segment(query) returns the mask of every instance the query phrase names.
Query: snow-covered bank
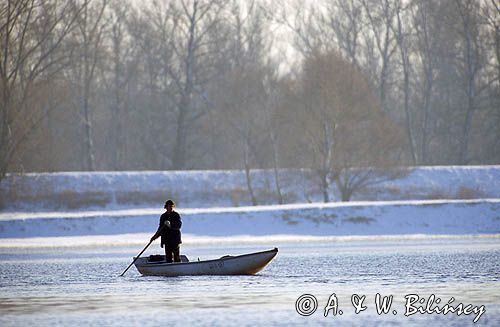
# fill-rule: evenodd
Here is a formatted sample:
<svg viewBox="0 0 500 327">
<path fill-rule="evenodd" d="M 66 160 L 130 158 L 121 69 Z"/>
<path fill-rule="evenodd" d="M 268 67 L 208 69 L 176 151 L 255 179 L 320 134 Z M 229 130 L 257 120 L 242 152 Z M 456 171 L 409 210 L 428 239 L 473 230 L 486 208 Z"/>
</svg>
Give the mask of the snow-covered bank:
<svg viewBox="0 0 500 327">
<path fill-rule="evenodd" d="M 446 235 L 469 234 L 500 234 L 500 199 L 485 199 L 487 200 L 439 201 L 405 201 L 314 204 L 234 208 L 189 209 L 181 210 L 183 218 L 183 232 L 186 234 L 212 236 L 249 235 L 258 236 L 281 235 L 339 236 L 356 235 L 391 235 L 414 234 Z M 8 214 L 3 214 L 0 223 L 0 238 L 12 238 L 35 237 L 120 234 L 137 233 L 152 233 L 157 229 L 158 217 L 163 211 L 148 209 L 143 211 L 135 210 L 128 213 L 124 210 L 118 212 L 108 211 L 94 212 L 90 215 L 83 211 L 80 216 L 75 212 L 59 217 L 51 216 L 22 216 L 22 214 L 8 218 Z"/>
<path fill-rule="evenodd" d="M 4 211 L 28 210 L 32 211 L 98 209 L 142 208 L 161 205 L 166 198 L 174 198 L 180 206 L 185 208 L 228 207 L 251 205 L 244 172 L 240 171 L 150 171 L 148 172 L 123 172 L 33 173 L 22 175 L 9 175 L 0 184 L 0 210 Z M 401 179 L 380 184 L 362 192 L 354 194 L 353 201 L 433 199 L 500 198 L 500 166 L 445 166 L 443 167 L 421 167 L 412 169 L 408 176 Z M 307 170 L 282 170 L 280 174 L 280 182 L 286 203 L 318 202 L 322 200 L 322 195 L 317 182 L 318 177 L 312 172 Z M 253 186 L 259 204 L 278 204 L 274 187 L 274 176 L 271 171 L 254 169 L 251 173 Z M 338 193 L 332 184 L 331 193 L 334 199 Z"/>
<path fill-rule="evenodd" d="M 250 206 L 244 173 L 239 171 L 127 172 L 58 173 L 11 175 L 0 184 L 0 238 L 4 243 L 14 238 L 53 237 L 65 237 L 132 234 L 151 233 L 156 229 L 163 202 L 170 197 L 176 200 L 184 220 L 183 233 L 192 237 L 204 237 L 215 238 L 249 235 L 253 238 L 283 235 L 294 238 L 387 235 L 459 235 L 500 234 L 500 166 L 428 167 L 415 168 L 405 178 L 384 183 L 355 195 L 356 202 L 318 203 L 322 198 L 313 173 L 305 170 L 281 171 L 280 178 L 287 205 L 276 205 L 273 174 L 265 170 L 252 171 L 252 184 L 261 206 Z M 337 194 L 333 187 L 330 193 Z"/>
</svg>

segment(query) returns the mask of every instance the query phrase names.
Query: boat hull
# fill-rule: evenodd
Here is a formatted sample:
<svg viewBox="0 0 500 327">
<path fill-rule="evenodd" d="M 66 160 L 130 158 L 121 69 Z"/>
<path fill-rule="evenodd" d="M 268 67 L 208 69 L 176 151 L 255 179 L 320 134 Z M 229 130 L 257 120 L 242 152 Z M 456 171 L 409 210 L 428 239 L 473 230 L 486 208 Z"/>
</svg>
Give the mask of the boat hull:
<svg viewBox="0 0 500 327">
<path fill-rule="evenodd" d="M 225 256 L 214 260 L 187 262 L 176 263 L 154 262 L 148 262 L 148 258 L 138 258 L 135 263 L 135 266 L 142 275 L 153 276 L 173 276 L 196 275 L 253 275 L 260 271 L 276 256 L 278 249 L 276 248 L 271 250 L 237 256 Z"/>
</svg>

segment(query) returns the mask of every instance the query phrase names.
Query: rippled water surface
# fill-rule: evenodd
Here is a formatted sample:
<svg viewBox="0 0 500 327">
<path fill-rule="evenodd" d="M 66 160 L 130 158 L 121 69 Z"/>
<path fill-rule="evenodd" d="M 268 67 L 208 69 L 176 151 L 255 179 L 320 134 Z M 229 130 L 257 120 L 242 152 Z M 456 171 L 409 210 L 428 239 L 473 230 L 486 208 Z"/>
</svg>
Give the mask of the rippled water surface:
<svg viewBox="0 0 500 327">
<path fill-rule="evenodd" d="M 216 258 L 228 254 L 235 255 L 279 247 L 280 252 L 267 268 L 255 276 L 142 277 L 133 266 L 124 277 L 118 277 L 141 249 L 130 247 L 114 247 L 71 249 L 34 249 L 13 248 L 0 250 L 0 326 L 101 325 L 105 326 L 214 325 L 232 326 L 353 325 L 470 325 L 477 314 L 415 314 L 405 317 L 405 295 L 416 294 L 425 299 L 432 294 L 441 299 L 441 306 L 454 298 L 450 305 L 456 306 L 460 303 L 485 310 L 476 325 L 500 326 L 500 243 L 498 238 L 465 238 L 451 240 L 361 241 L 318 243 L 248 244 L 244 246 L 185 246 L 181 249 L 191 260 Z M 393 303 L 388 314 L 377 315 L 375 297 L 377 293 L 383 296 L 393 295 Z M 352 294 L 365 295 L 365 311 L 355 314 L 351 299 Z M 311 316 L 300 316 L 296 310 L 297 299 L 304 294 L 315 296 L 318 310 L 313 311 L 315 302 L 312 298 L 300 303 L 299 310 Z M 337 299 L 337 316 L 332 308 L 324 318 L 324 310 L 330 299 Z M 146 254 L 160 253 L 160 249 L 152 249 Z"/>
</svg>

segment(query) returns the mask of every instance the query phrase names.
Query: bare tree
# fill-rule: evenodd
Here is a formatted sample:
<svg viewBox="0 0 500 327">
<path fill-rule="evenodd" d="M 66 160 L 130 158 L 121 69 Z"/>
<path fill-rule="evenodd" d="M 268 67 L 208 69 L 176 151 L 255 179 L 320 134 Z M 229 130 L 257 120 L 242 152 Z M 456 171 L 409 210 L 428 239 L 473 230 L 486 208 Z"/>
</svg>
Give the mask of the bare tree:
<svg viewBox="0 0 500 327">
<path fill-rule="evenodd" d="M 135 80 L 136 93 L 131 99 L 133 103 L 129 114 L 132 125 L 129 132 L 130 139 L 135 140 L 134 151 L 129 152 L 138 156 L 134 159 L 142 162 L 145 157 L 148 163 L 144 166 L 150 168 L 171 169 L 173 158 L 172 150 L 175 139 L 175 130 L 177 89 L 171 77 L 170 71 L 175 70 L 180 63 L 176 61 L 174 50 L 172 45 L 174 37 L 179 37 L 176 33 L 175 21 L 172 17 L 173 13 L 164 2 L 154 1 L 151 6 L 145 6 L 136 11 L 132 11 L 128 21 L 128 28 L 133 58 L 129 58 L 131 66 L 137 66 L 131 70 L 130 74 Z M 148 133 L 140 133 L 139 130 L 148 130 Z"/>
<path fill-rule="evenodd" d="M 477 83 L 478 75 L 481 69 L 481 62 L 479 44 L 479 34 L 478 9 L 476 1 L 470 0 L 463 1 L 455 0 L 456 7 L 460 21 L 459 26 L 459 33 L 463 40 L 463 54 L 459 63 L 463 69 L 465 82 L 464 85 L 464 92 L 466 96 L 465 115 L 463 122 L 462 133 L 460 141 L 459 159 L 459 163 L 464 164 L 468 164 L 469 146 L 473 116 L 477 106 L 478 87 Z"/>
<path fill-rule="evenodd" d="M 276 202 L 284 202 L 280 168 L 315 168 L 323 199 L 330 202 L 333 190 L 341 190 L 339 197 L 350 198 L 350 191 L 377 179 L 384 164 L 360 141 L 364 137 L 376 149 L 366 132 L 376 140 L 380 131 L 374 128 L 386 119 L 397 122 L 405 133 L 402 137 L 390 127 L 388 132 L 405 141 L 406 151 L 398 153 L 408 164 L 498 163 L 500 153 L 500 5 L 494 0 L 349 0 L 292 1 L 186 0 L 137 2 L 112 0 L 3 0 L 0 8 L 0 179 L 7 171 L 77 169 L 219 169 L 246 168 L 248 188 L 255 187 L 253 168 L 273 168 Z M 356 108 L 351 90 L 333 86 L 335 78 L 344 74 L 346 65 L 353 69 L 355 77 L 344 77 L 360 95 L 369 94 L 371 100 L 365 100 L 377 115 L 351 120 L 338 113 L 339 108 Z M 319 71 L 317 80 L 304 72 L 320 60 L 332 76 L 330 80 Z M 336 52 L 341 59 L 333 69 L 330 62 L 320 58 Z M 347 156 L 341 153 L 348 140 L 356 151 Z M 381 146 L 393 163 L 396 150 L 388 150 Z M 376 167 L 372 174 L 362 175 L 373 161 Z M 337 99 L 327 93 L 344 94 Z M 352 122 L 351 131 L 343 126 Z"/>
<path fill-rule="evenodd" d="M 400 54 L 401 60 L 401 65 L 403 73 L 403 96 L 404 98 L 403 103 L 406 126 L 406 130 L 412 163 L 413 165 L 417 165 L 417 160 L 415 140 L 413 134 L 413 118 L 410 106 L 410 75 L 411 71 L 410 54 L 409 42 L 410 36 L 406 30 L 407 26 L 403 26 L 403 17 L 405 9 L 401 0 L 395 0 L 395 7 L 397 23 L 396 26 L 392 26 Z"/>
<path fill-rule="evenodd" d="M 128 38 L 128 25 L 127 16 L 130 12 L 129 7 L 123 6 L 121 2 L 117 1 L 112 3 L 110 36 L 111 50 L 110 57 L 111 65 L 110 84 L 108 88 L 113 95 L 113 99 L 111 105 L 111 119 L 113 126 L 109 129 L 112 141 L 113 153 L 113 163 L 114 169 L 120 170 L 125 166 L 127 149 L 127 135 L 126 130 L 129 114 L 130 91 L 128 89 L 129 84 L 132 77 L 137 71 L 137 56 L 135 50 Z"/>
<path fill-rule="evenodd" d="M 257 157 L 257 150 L 258 138 L 262 133 L 262 128 L 258 125 L 262 120 L 261 116 L 265 114 L 262 109 L 262 100 L 257 100 L 264 93 L 260 72 L 246 67 L 237 67 L 232 71 L 227 73 L 224 79 L 224 83 L 216 90 L 212 94 L 212 98 L 219 110 L 217 114 L 218 125 L 222 127 L 226 136 L 234 146 L 236 151 L 240 151 L 241 165 L 245 172 L 247 186 L 252 204 L 257 206 L 258 202 L 252 183 L 251 170 Z M 233 96 L 227 97 L 228 93 Z"/>
<path fill-rule="evenodd" d="M 173 164 L 172 168 L 177 169 L 181 169 L 186 168 L 186 152 L 188 128 L 191 122 L 199 118 L 198 114 L 193 112 L 192 99 L 198 90 L 202 88 L 203 81 L 203 77 L 199 76 L 201 64 L 206 56 L 204 43 L 208 42 L 207 38 L 209 31 L 215 27 L 221 18 L 220 14 L 224 6 L 227 1 L 223 0 L 200 1 L 198 0 L 181 0 L 181 8 L 172 7 L 170 8 L 175 14 L 175 27 L 179 37 L 173 40 L 172 45 L 178 61 L 182 65 L 177 69 L 170 69 L 169 73 L 177 86 L 179 98 L 177 105 L 177 115 L 175 141 Z"/>
<path fill-rule="evenodd" d="M 348 201 L 354 192 L 359 191 L 372 184 L 395 177 L 392 170 L 386 169 L 396 163 L 395 159 L 401 147 L 399 129 L 377 105 L 377 99 L 373 94 L 366 79 L 356 67 L 335 53 L 323 54 L 319 53 L 305 60 L 304 71 L 293 102 L 296 102 L 294 120 L 300 123 L 296 127 L 300 137 L 305 136 L 308 144 L 309 163 L 318 174 L 324 202 L 331 201 L 329 191 L 331 182 L 335 182 L 342 201 Z"/>
<path fill-rule="evenodd" d="M 72 35 L 73 41 L 79 48 L 75 55 L 71 71 L 67 70 L 74 84 L 75 100 L 77 101 L 76 105 L 83 113 L 84 141 L 85 151 L 84 155 L 85 169 L 92 171 L 96 169 L 96 164 L 94 138 L 93 117 L 96 103 L 94 102 L 95 96 L 93 95 L 96 79 L 96 69 L 102 68 L 104 35 L 106 26 L 106 22 L 104 22 L 105 12 L 108 5 L 108 0 L 98 0 L 90 3 L 84 7 L 77 17 L 77 27 Z"/>
<path fill-rule="evenodd" d="M 494 51 L 496 59 L 496 65 L 498 73 L 497 80 L 500 81 L 500 4 L 494 0 L 490 0 L 490 3 L 485 5 L 484 15 L 486 18 L 488 23 L 492 28 L 492 34 L 494 42 Z"/>
<path fill-rule="evenodd" d="M 435 77 L 435 56 L 436 54 L 435 43 L 439 36 L 432 33 L 438 34 L 437 30 L 433 29 L 432 24 L 434 3 L 422 0 L 415 3 L 413 17 L 413 25 L 416 31 L 416 37 L 417 43 L 416 54 L 419 58 L 421 63 L 421 78 L 423 86 L 420 92 L 422 100 L 422 118 L 420 126 L 420 158 L 416 163 L 427 164 L 429 161 L 429 143 L 431 131 L 430 128 L 430 123 L 432 112 L 432 100 Z"/>
<path fill-rule="evenodd" d="M 280 166 L 279 153 L 279 143 L 277 129 L 277 122 L 275 118 L 275 110 L 279 107 L 279 103 L 283 100 L 280 99 L 282 95 L 277 86 L 273 85 L 269 95 L 269 100 L 264 107 L 265 119 L 267 123 L 267 127 L 269 134 L 269 138 L 271 143 L 272 151 L 272 164 L 274 176 L 275 185 L 279 204 L 284 204 L 285 200 L 283 195 L 282 190 L 279 173 Z"/>
<path fill-rule="evenodd" d="M 326 8 L 327 21 L 332 30 L 334 31 L 338 45 L 342 53 L 356 66 L 361 67 L 359 61 L 361 42 L 361 35 L 363 28 L 364 21 L 362 4 L 360 0 L 336 0 L 327 3 Z"/>
<path fill-rule="evenodd" d="M 322 6 L 315 4 L 309 4 L 302 1 L 298 0 L 294 2 L 276 2 L 279 4 L 276 8 L 272 7 L 269 11 L 268 16 L 272 18 L 275 22 L 285 27 L 292 33 L 293 39 L 293 45 L 296 51 L 303 57 L 304 57 L 319 49 L 323 51 L 329 51 L 335 49 L 335 45 L 330 41 L 334 38 L 334 34 L 328 26 L 329 21 L 324 15 Z"/>
<path fill-rule="evenodd" d="M 224 135 L 233 145 L 238 139 L 237 147 L 241 153 L 240 160 L 245 173 L 247 185 L 252 204 L 256 205 L 258 201 L 252 184 L 251 169 L 264 166 L 266 161 L 263 157 L 262 145 L 270 134 L 274 136 L 273 132 L 269 131 L 271 114 L 269 104 L 269 85 L 265 83 L 272 83 L 272 74 L 265 62 L 268 48 L 270 43 L 266 37 L 263 29 L 267 24 L 261 8 L 256 6 L 254 2 L 249 3 L 249 7 L 241 8 L 239 3 L 235 1 L 232 7 L 231 14 L 228 18 L 227 33 L 223 33 L 226 37 L 224 67 L 220 67 L 220 73 L 218 81 L 212 84 L 210 95 L 214 107 L 218 109 L 212 113 L 217 121 L 218 128 L 223 130 Z M 275 181 L 280 199 L 281 193 L 279 181 Z"/>
<path fill-rule="evenodd" d="M 79 5 L 72 1 L 68 1 L 64 3 L 36 0 L 8 1 L 0 3 L 0 85 L 1 89 L 0 102 L 0 181 L 3 179 L 16 153 L 29 138 L 32 132 L 38 127 L 50 108 L 40 108 L 33 97 L 38 95 L 36 90 L 54 78 L 67 65 L 71 49 L 63 45 L 68 35 L 72 29 L 79 14 L 86 7 L 86 3 Z"/>
<path fill-rule="evenodd" d="M 364 30 L 364 38 L 367 40 L 366 45 L 367 49 L 365 50 L 368 56 L 375 56 L 369 60 L 370 65 L 369 69 L 375 77 L 383 110 L 388 111 L 388 92 L 390 85 L 390 75 L 391 61 L 394 54 L 397 49 L 395 42 L 394 29 L 393 27 L 396 14 L 396 6 L 393 6 L 391 0 L 361 0 L 368 23 Z M 374 51 L 372 43 L 374 43 Z"/>
</svg>

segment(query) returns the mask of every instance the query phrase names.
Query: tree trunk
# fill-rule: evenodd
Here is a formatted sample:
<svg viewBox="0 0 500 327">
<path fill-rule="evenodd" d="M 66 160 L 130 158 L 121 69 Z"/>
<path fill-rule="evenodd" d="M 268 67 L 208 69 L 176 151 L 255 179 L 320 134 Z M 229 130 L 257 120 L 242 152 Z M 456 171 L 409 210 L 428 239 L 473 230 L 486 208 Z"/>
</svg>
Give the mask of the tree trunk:
<svg viewBox="0 0 500 327">
<path fill-rule="evenodd" d="M 329 179 L 333 161 L 334 134 L 336 127 L 335 123 L 330 124 L 330 123 L 326 118 L 323 122 L 323 131 L 324 135 L 323 144 L 323 166 L 320 172 L 321 184 L 322 189 L 323 193 L 323 198 L 324 202 L 330 202 L 329 191 L 329 186 L 330 184 Z"/>
<path fill-rule="evenodd" d="M 244 143 L 244 164 L 247 187 L 251 198 L 252 204 L 254 206 L 258 205 L 257 199 L 256 199 L 252 185 L 250 172 L 249 155 L 250 151 L 249 147 L 250 137 L 250 130 L 248 126 L 247 126 L 245 134 Z"/>
<path fill-rule="evenodd" d="M 422 127 L 421 161 L 420 163 L 425 165 L 429 163 L 428 154 L 428 146 L 429 142 L 428 138 L 429 130 L 429 126 L 431 99 L 433 79 L 432 74 L 432 68 L 428 68 L 426 71 L 426 84 L 424 96 L 424 107 Z"/>
<path fill-rule="evenodd" d="M 326 171 L 320 171 L 321 187 L 322 187 L 323 197 L 323 201 L 326 203 L 330 202 L 329 192 L 328 188 L 329 190 L 328 172 Z"/>
<path fill-rule="evenodd" d="M 472 122 L 472 118 L 474 106 L 473 94 L 471 92 L 468 96 L 468 101 L 466 113 L 462 133 L 462 139 L 460 151 L 460 155 L 459 159 L 462 166 L 468 163 L 468 155 L 469 141 Z"/>
<path fill-rule="evenodd" d="M 345 188 L 341 188 L 340 190 L 341 194 L 341 201 L 344 202 L 349 202 L 352 195 L 352 191 Z"/>
<path fill-rule="evenodd" d="M 90 95 L 91 81 L 93 77 L 91 65 L 90 61 L 89 44 L 87 33 L 87 7 L 85 10 L 84 24 L 86 25 L 83 27 L 84 33 L 84 56 L 83 95 L 84 124 L 85 134 L 86 161 L 87 165 L 86 169 L 90 171 L 95 171 L 95 160 L 93 139 L 92 118 L 92 114 L 89 102 Z"/>
<path fill-rule="evenodd" d="M 95 171 L 95 160 L 93 139 L 92 119 L 88 101 L 89 103 L 88 95 L 84 95 L 84 102 L 85 134 L 85 143 L 87 155 L 87 169 L 90 171 Z"/>
<path fill-rule="evenodd" d="M 410 152 L 412 160 L 413 165 L 417 165 L 417 161 L 414 138 L 412 131 L 412 118 L 410 109 L 409 104 L 410 88 L 409 83 L 409 75 L 410 67 L 408 51 L 404 41 L 403 30 L 401 21 L 400 12 L 398 9 L 397 14 L 398 32 L 397 36 L 397 40 L 401 56 L 403 72 L 404 80 L 403 82 L 404 86 L 404 106 L 406 127 L 408 140 L 410 148 Z"/>
<path fill-rule="evenodd" d="M 184 74 L 185 80 L 184 88 L 181 91 L 181 99 L 178 106 L 177 127 L 174 152 L 173 167 L 176 170 L 186 169 L 186 143 L 187 137 L 186 124 L 187 114 L 190 110 L 191 98 L 194 87 L 194 81 L 195 51 L 195 36 L 197 20 L 197 7 L 198 3 L 196 0 L 193 4 L 193 13 L 189 18 L 190 22 L 189 29 L 189 37 L 186 51 L 187 51 Z"/>
<path fill-rule="evenodd" d="M 466 90 L 467 103 L 465 117 L 463 126 L 461 143 L 459 155 L 459 163 L 463 165 L 468 164 L 469 141 L 471 130 L 473 112 L 475 108 L 475 99 L 476 95 L 475 82 L 476 76 L 478 69 L 478 59 L 475 53 L 474 41 L 471 34 L 472 25 L 471 18 L 472 13 L 468 12 L 469 8 L 461 8 L 461 13 L 463 21 L 463 28 L 466 50 L 465 48 L 466 79 Z"/>
<path fill-rule="evenodd" d="M 176 134 L 176 138 L 174 152 L 173 165 L 173 169 L 177 170 L 181 170 L 185 168 L 186 139 L 185 123 L 186 119 L 186 113 L 189 101 L 183 95 L 179 108 L 177 119 Z"/>
<path fill-rule="evenodd" d="M 101 46 L 101 39 L 103 31 L 103 25 L 100 23 L 107 5 L 107 1 L 103 0 L 99 8 L 97 14 L 93 12 L 89 14 L 89 7 L 85 6 L 83 13 L 81 27 L 83 47 L 83 102 L 85 137 L 85 143 L 87 159 L 87 169 L 94 172 L 96 168 L 95 159 L 95 150 L 93 140 L 93 119 L 92 108 L 90 104 L 91 90 L 94 79 L 94 75 L 98 60 L 99 47 Z M 94 19 L 93 25 L 89 27 L 89 20 Z M 94 18 L 90 15 L 96 15 Z"/>
<path fill-rule="evenodd" d="M 276 190 L 277 191 L 279 204 L 284 204 L 284 201 L 283 196 L 281 191 L 281 187 L 279 177 L 279 171 L 278 158 L 276 141 L 274 136 L 274 132 L 270 132 L 273 136 L 271 137 L 272 141 L 273 153 L 274 178 L 275 182 Z"/>
<path fill-rule="evenodd" d="M 114 148 L 112 158 L 113 162 L 112 164 L 115 170 L 120 170 L 123 168 L 124 156 L 123 145 L 125 144 L 123 132 L 123 98 L 124 90 L 121 89 L 125 86 L 120 82 L 123 75 L 122 64 L 123 58 L 121 58 L 121 41 L 122 43 L 121 34 L 121 26 L 117 24 L 113 26 L 113 33 L 112 37 L 113 47 L 113 85 L 114 103 L 112 109 L 113 122 L 116 128 L 111 131 L 113 140 L 112 145 Z"/>
<path fill-rule="evenodd" d="M 269 131 L 269 135 L 271 142 L 273 158 L 273 165 L 274 177 L 275 185 L 278 196 L 278 200 L 279 204 L 284 204 L 283 194 L 282 196 L 280 181 L 279 178 L 279 168 L 278 147 L 276 135 L 273 128 L 269 111 L 269 107 L 266 106 L 265 111 L 266 117 L 268 124 L 267 124 Z"/>
<path fill-rule="evenodd" d="M 421 122 L 420 151 L 419 149 L 420 157 L 419 164 L 429 164 L 429 124 L 431 116 L 431 112 L 432 96 L 434 80 L 433 49 L 431 49 L 429 30 L 429 21 L 428 16 L 430 15 L 431 11 L 426 0 L 422 0 L 419 6 L 421 6 L 418 17 L 414 19 L 419 21 L 421 26 L 421 31 L 417 31 L 417 36 L 419 37 L 420 45 L 418 49 L 421 53 L 422 60 L 421 58 L 423 68 L 422 72 L 424 80 L 423 93 L 423 116 Z"/>
</svg>

